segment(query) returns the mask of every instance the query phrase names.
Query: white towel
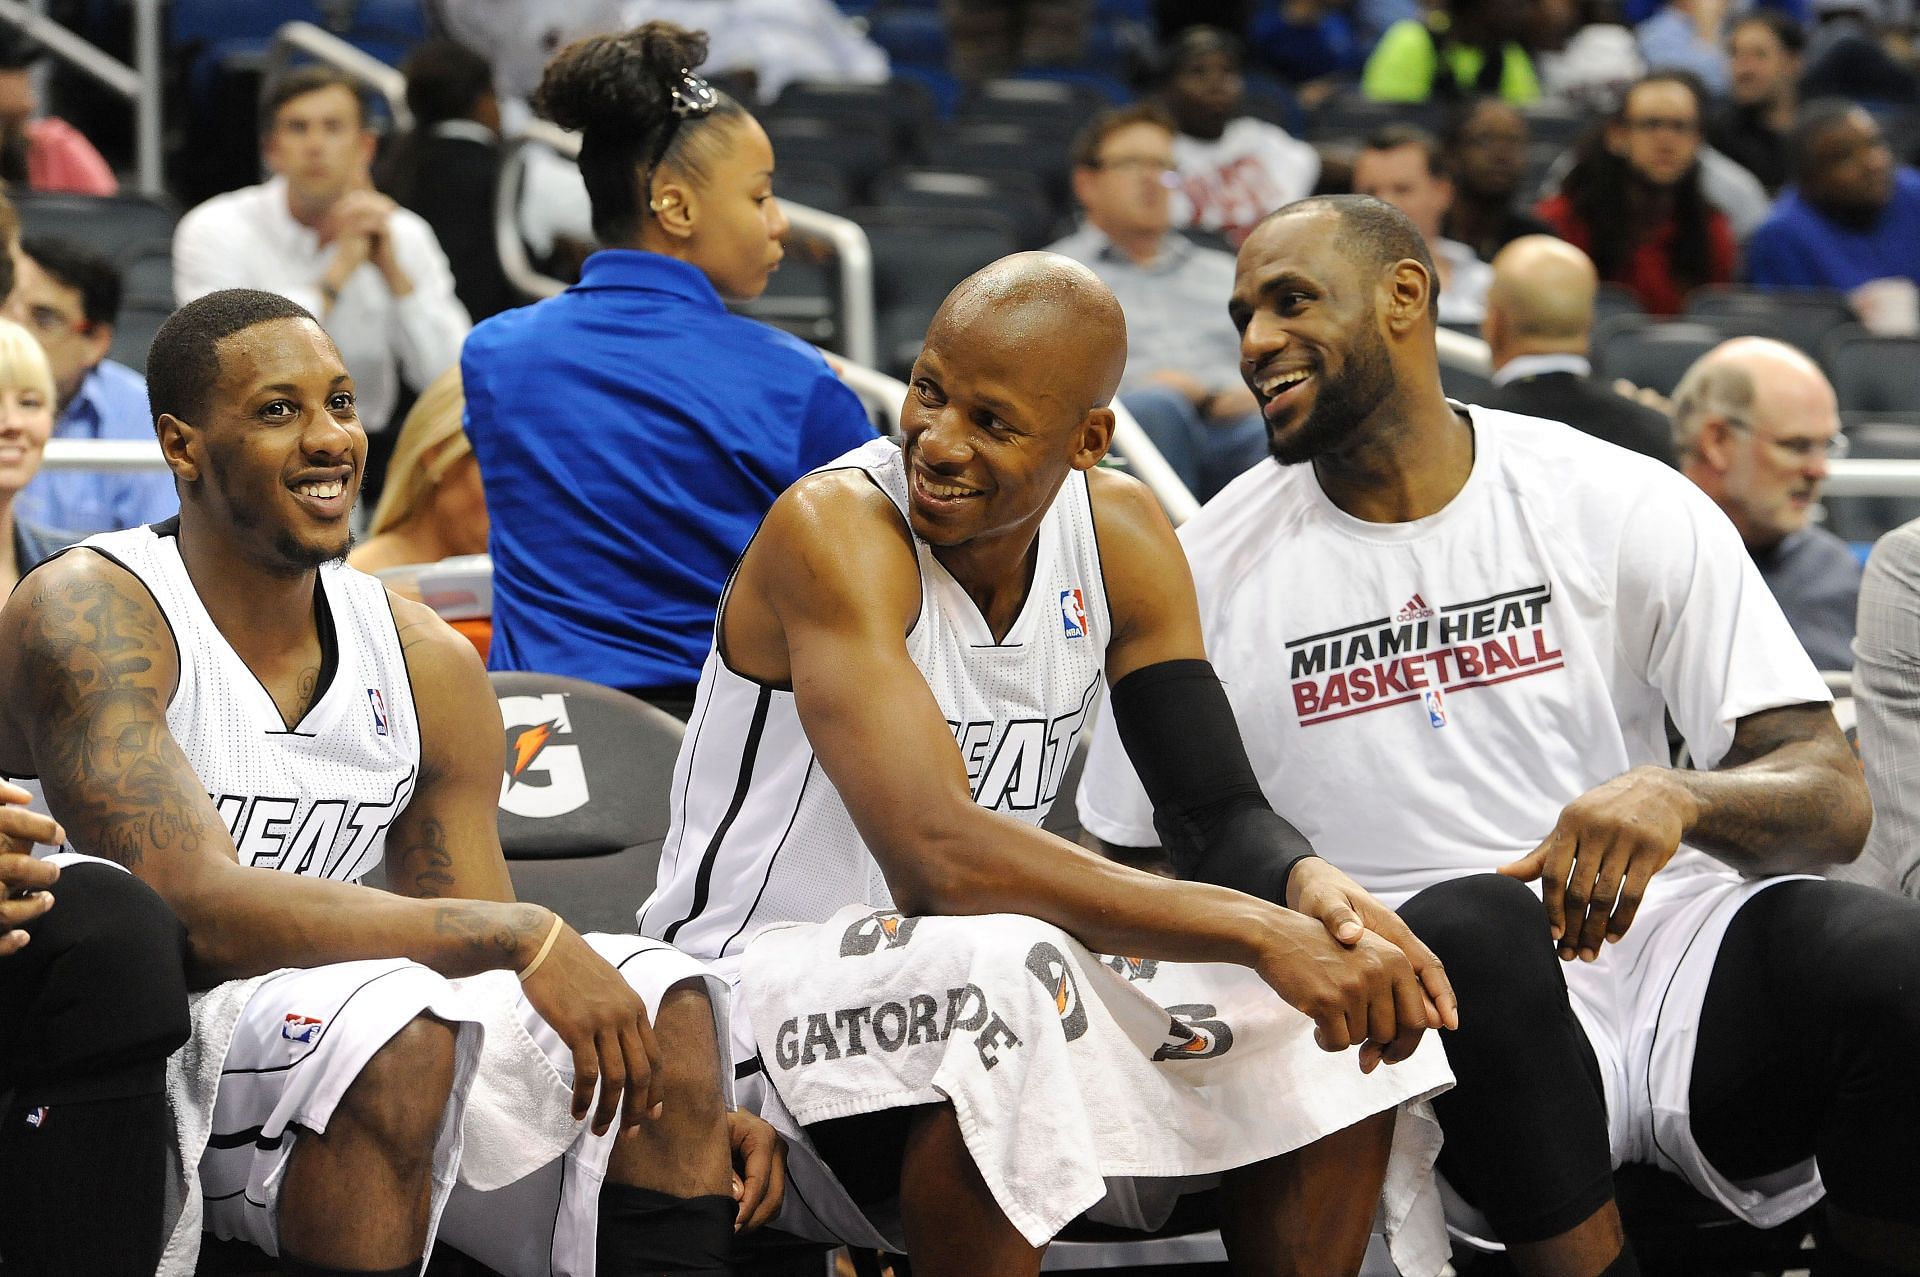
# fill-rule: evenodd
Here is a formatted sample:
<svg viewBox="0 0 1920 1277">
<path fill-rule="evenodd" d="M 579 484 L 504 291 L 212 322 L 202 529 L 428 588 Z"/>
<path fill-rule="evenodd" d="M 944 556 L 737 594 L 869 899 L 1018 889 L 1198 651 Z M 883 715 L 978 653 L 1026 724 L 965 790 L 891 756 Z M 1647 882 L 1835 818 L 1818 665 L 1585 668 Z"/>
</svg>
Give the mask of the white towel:
<svg viewBox="0 0 1920 1277">
<path fill-rule="evenodd" d="M 463 1146 L 459 1183 L 483 1191 L 498 1189 L 557 1159 L 569 1148 L 584 1126 L 572 1117 L 570 1080 L 562 1077 L 529 1033 L 524 1019 L 530 1013 L 514 972 L 495 971 L 456 982 L 485 1027 L 482 1062 L 470 1091 L 463 1117 Z"/>
<path fill-rule="evenodd" d="M 242 980 L 230 981 L 190 997 L 193 1030 L 186 1043 L 169 1058 L 167 1068 L 168 1096 L 176 1131 L 175 1175 L 167 1187 L 165 1223 L 169 1231 L 155 1277 L 192 1277 L 198 1261 L 203 1215 L 199 1163 L 210 1137 L 217 1089 L 232 1037 L 244 1009 L 260 985 L 278 971 Z"/>
<path fill-rule="evenodd" d="M 1377 1112 L 1402 1105 L 1380 1217 L 1405 1277 L 1430 1277 L 1443 1267 L 1448 1248 L 1431 1171 L 1440 1135 L 1425 1100 L 1452 1084 L 1442 1049 L 1431 1039 L 1410 1060 L 1363 1076 L 1352 1052 L 1330 1055 L 1313 1044 L 1312 1024 L 1244 968 L 1099 957 L 1050 925 L 1010 915 L 911 918 L 855 904 L 824 923 L 769 928 L 746 949 L 742 986 L 769 1079 L 799 1124 L 943 1100 L 951 1101 L 969 1151 L 1007 1218 L 1037 1247 L 1108 1194 L 1105 1178 L 1167 1180 L 1169 1192 L 1138 1192 L 1133 1226 L 1155 1227 L 1172 1204 L 1174 1182 L 1257 1162 L 1311 1142 Z"/>
</svg>

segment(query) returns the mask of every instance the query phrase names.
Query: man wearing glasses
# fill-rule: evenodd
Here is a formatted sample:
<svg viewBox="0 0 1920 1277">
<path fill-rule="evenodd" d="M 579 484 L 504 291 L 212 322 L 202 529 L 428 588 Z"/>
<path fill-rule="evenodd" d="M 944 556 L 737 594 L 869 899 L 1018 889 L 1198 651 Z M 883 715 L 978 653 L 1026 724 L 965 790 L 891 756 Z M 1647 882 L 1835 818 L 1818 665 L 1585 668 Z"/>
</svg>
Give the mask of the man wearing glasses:
<svg viewBox="0 0 1920 1277">
<path fill-rule="evenodd" d="M 1844 455 L 1847 439 L 1841 434 L 1835 392 L 1816 364 L 1799 351 L 1775 340 L 1741 337 L 1721 344 L 1693 365 L 1675 391 L 1675 446 L 1684 473 L 1728 515 L 1809 656 L 1822 671 L 1849 670 L 1861 571 L 1845 541 L 1809 520 L 1832 458 Z"/>
<path fill-rule="evenodd" d="M 6 302 L 5 315 L 28 329 L 45 349 L 54 377 L 59 406 L 54 435 L 62 439 L 152 440 L 153 434 L 145 381 L 139 372 L 109 358 L 122 299 L 122 274 L 109 258 L 86 246 L 57 238 L 28 236 L 15 250 L 16 287 Z M 179 511 L 171 477 L 163 470 L 136 472 L 88 471 L 44 472 L 26 489 L 24 513 L 38 523 L 73 533 L 112 531 L 162 521 Z"/>
<path fill-rule="evenodd" d="M 1111 289 L 1121 305 L 1128 331 L 1128 356 L 1119 396 L 1189 488 L 1203 501 L 1266 454 L 1266 432 L 1252 396 L 1240 379 L 1238 341 L 1220 301 L 1231 290 L 1235 260 L 1225 252 L 1197 245 L 1172 229 L 1171 199 L 1177 183 L 1174 121 L 1157 107 L 1143 104 L 1101 113 L 1084 128 L 1073 144 L 1073 189 L 1085 215 L 1081 228 L 1048 248 L 1087 265 Z"/>
</svg>

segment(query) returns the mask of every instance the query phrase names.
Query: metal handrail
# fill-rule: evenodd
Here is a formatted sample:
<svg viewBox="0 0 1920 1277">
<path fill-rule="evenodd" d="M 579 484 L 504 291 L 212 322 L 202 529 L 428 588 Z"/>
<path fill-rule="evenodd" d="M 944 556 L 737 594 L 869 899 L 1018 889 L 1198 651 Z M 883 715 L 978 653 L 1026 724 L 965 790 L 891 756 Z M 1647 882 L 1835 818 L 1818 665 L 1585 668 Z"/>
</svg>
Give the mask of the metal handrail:
<svg viewBox="0 0 1920 1277">
<path fill-rule="evenodd" d="M 876 362 L 877 344 L 871 247 L 865 232 L 851 220 L 784 199 L 780 204 L 793 228 L 826 241 L 832 247 L 839 264 L 839 304 L 842 353 L 856 363 L 869 366 Z M 494 206 L 496 248 L 507 280 L 529 296 L 548 297 L 565 290 L 565 282 L 541 273 L 531 264 L 518 232 L 518 200 L 525 166 L 524 149 L 529 142 L 542 144 L 577 162 L 580 144 L 578 135 L 557 128 L 548 122 L 535 120 L 522 130 L 503 159 Z"/>
<path fill-rule="evenodd" d="M 166 195 L 162 168 L 160 0 L 133 0 L 135 65 L 128 66 L 62 25 L 18 0 L 0 0 L 0 22 L 21 30 L 51 52 L 129 101 L 135 116 L 136 182 L 141 194 L 159 199 Z"/>
<path fill-rule="evenodd" d="M 323 28 L 305 21 L 294 21 L 277 28 L 267 54 L 263 84 L 270 85 L 286 70 L 296 52 L 305 54 L 352 77 L 381 96 L 397 131 L 404 132 L 413 128 L 413 119 L 406 101 L 406 80 L 400 71 Z"/>
</svg>

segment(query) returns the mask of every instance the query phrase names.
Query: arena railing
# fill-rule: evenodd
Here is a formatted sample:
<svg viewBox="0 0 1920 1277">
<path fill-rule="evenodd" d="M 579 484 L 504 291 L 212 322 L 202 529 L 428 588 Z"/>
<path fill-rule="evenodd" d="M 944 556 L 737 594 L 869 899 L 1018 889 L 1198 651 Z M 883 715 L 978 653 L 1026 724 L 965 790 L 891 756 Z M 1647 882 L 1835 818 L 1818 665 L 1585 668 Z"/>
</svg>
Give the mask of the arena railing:
<svg viewBox="0 0 1920 1277">
<path fill-rule="evenodd" d="M 396 131 L 403 132 L 412 128 L 412 116 L 405 99 L 405 77 L 399 70 L 371 55 L 349 42 L 307 21 L 293 21 L 278 28 L 268 49 L 262 83 L 270 85 L 287 69 L 296 55 L 304 55 L 353 77 L 382 99 Z"/>
<path fill-rule="evenodd" d="M 47 50 L 128 101 L 135 116 L 136 184 L 141 194 L 156 200 L 166 196 L 162 167 L 161 0 L 132 0 L 134 64 L 129 66 L 44 14 L 45 0 L 23 3 L 18 0 L 0 0 L 0 22 L 19 30 L 41 43 Z"/>
</svg>

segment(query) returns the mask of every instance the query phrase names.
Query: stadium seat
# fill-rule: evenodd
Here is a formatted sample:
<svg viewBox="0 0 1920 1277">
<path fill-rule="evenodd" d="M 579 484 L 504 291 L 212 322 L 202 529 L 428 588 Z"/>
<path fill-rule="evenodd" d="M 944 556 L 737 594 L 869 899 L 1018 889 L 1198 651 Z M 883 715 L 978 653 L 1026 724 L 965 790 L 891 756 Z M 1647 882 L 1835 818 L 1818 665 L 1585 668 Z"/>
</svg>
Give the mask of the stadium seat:
<svg viewBox="0 0 1920 1277">
<path fill-rule="evenodd" d="M 1920 516 L 1920 498 L 1885 496 L 1829 496 L 1823 499 L 1829 529 L 1847 541 L 1872 542 L 1891 529 Z M 1910 413 L 1907 420 L 1877 419 L 1847 425 L 1850 457 L 1866 460 L 1920 460 L 1920 419 Z"/>
<path fill-rule="evenodd" d="M 876 176 L 896 159 L 890 122 L 878 118 L 832 117 L 776 115 L 768 117 L 765 126 L 774 149 L 777 166 L 790 163 L 822 164 L 840 171 L 850 192 L 857 198 L 863 196 Z"/>
<path fill-rule="evenodd" d="M 1492 387 L 1490 377 L 1485 374 L 1465 369 L 1442 361 L 1440 366 L 1441 382 L 1444 393 L 1450 398 L 1463 403 L 1484 404 Z"/>
<path fill-rule="evenodd" d="M 851 203 L 851 194 L 845 174 L 835 166 L 816 161 L 793 159 L 777 163 L 774 186 L 775 192 L 782 200 L 831 213 L 842 213 Z"/>
<path fill-rule="evenodd" d="M 174 310 L 171 303 L 160 304 L 129 301 L 122 305 L 108 357 L 133 369 L 145 372 L 149 348 L 160 327 Z"/>
<path fill-rule="evenodd" d="M 949 49 L 945 25 L 938 12 L 897 8 L 876 11 L 870 18 L 869 37 L 884 50 L 894 64 L 946 68 Z"/>
<path fill-rule="evenodd" d="M 1313 141 L 1343 140 L 1357 142 L 1378 129 L 1391 124 L 1413 124 L 1435 132 L 1440 122 L 1439 109 L 1424 103 L 1379 102 L 1364 98 L 1356 92 L 1334 95 L 1306 116 L 1306 136 Z"/>
<path fill-rule="evenodd" d="M 1854 313 L 1842 293 L 1823 290 L 1762 290 L 1749 287 L 1715 285 L 1695 289 L 1687 298 L 1685 317 L 1711 323 L 1725 331 L 1730 331 L 1722 320 L 1755 320 L 1755 335 L 1777 336 L 1818 359 L 1826 339 L 1838 329 L 1854 322 Z M 1778 331 L 1765 331 L 1767 325 Z"/>
<path fill-rule="evenodd" d="M 869 235 L 875 267 L 875 302 L 881 370 L 903 378 L 917 355 L 929 321 L 951 288 L 976 270 L 1017 249 L 1016 231 L 1002 213 L 978 209 L 893 207 L 859 210 L 852 214 Z"/>
<path fill-rule="evenodd" d="M 124 266 L 132 257 L 144 254 L 155 243 L 169 244 L 181 213 L 169 203 L 134 194 L 99 196 L 22 192 L 11 196 L 20 217 L 23 236 L 53 236 L 86 244 L 110 256 Z"/>
<path fill-rule="evenodd" d="M 1920 406 L 1920 338 L 1875 337 L 1854 324 L 1834 330 L 1824 342 L 1822 362 L 1834 384 L 1842 410 L 1909 411 Z"/>
<path fill-rule="evenodd" d="M 1595 373 L 1606 381 L 1623 378 L 1638 386 L 1670 395 L 1688 368 L 1701 356 L 1726 338 L 1720 330 L 1702 323 L 1658 319 L 1642 316 L 1620 316 L 1606 322 L 1596 331 L 1592 355 Z"/>
<path fill-rule="evenodd" d="M 671 777 L 685 725 L 663 711 L 608 687 L 560 676 L 520 672 L 496 672 L 490 675 L 506 726 L 499 834 L 519 896 L 551 907 L 579 930 L 633 931 L 635 909 L 653 889 L 661 846 L 669 824 Z"/>
<path fill-rule="evenodd" d="M 1057 131 L 1036 129 L 1027 123 L 962 120 L 935 138 L 927 150 L 928 162 L 950 170 L 973 173 L 1001 173 L 1024 170 L 1039 178 L 1056 212 L 1068 206 L 1071 136 Z"/>
<path fill-rule="evenodd" d="M 1015 169 L 992 172 L 956 172 L 939 169 L 901 169 L 884 175 L 873 185 L 876 206 L 887 208 L 926 208 L 976 210 L 1001 213 L 1014 227 L 1017 248 L 1038 248 L 1051 240 L 1056 219 L 1055 206 L 1036 175 Z"/>
<path fill-rule="evenodd" d="M 995 122 L 1025 125 L 1036 132 L 1069 138 L 1110 101 L 1107 94 L 1095 88 L 1058 79 L 1016 78 L 986 81 L 963 100 L 957 119 L 964 121 Z"/>
<path fill-rule="evenodd" d="M 803 81 L 788 84 L 767 114 L 771 116 L 796 115 L 828 119 L 887 119 L 893 126 L 895 152 L 902 155 L 917 154 L 921 141 L 937 111 L 933 94 L 917 80 L 895 77 L 882 85 Z"/>
<path fill-rule="evenodd" d="M 1613 283 L 1602 282 L 1597 287 L 1594 305 L 1594 321 L 1596 328 L 1612 318 L 1622 315 L 1644 316 L 1645 312 L 1636 295 L 1624 286 Z"/>
</svg>

